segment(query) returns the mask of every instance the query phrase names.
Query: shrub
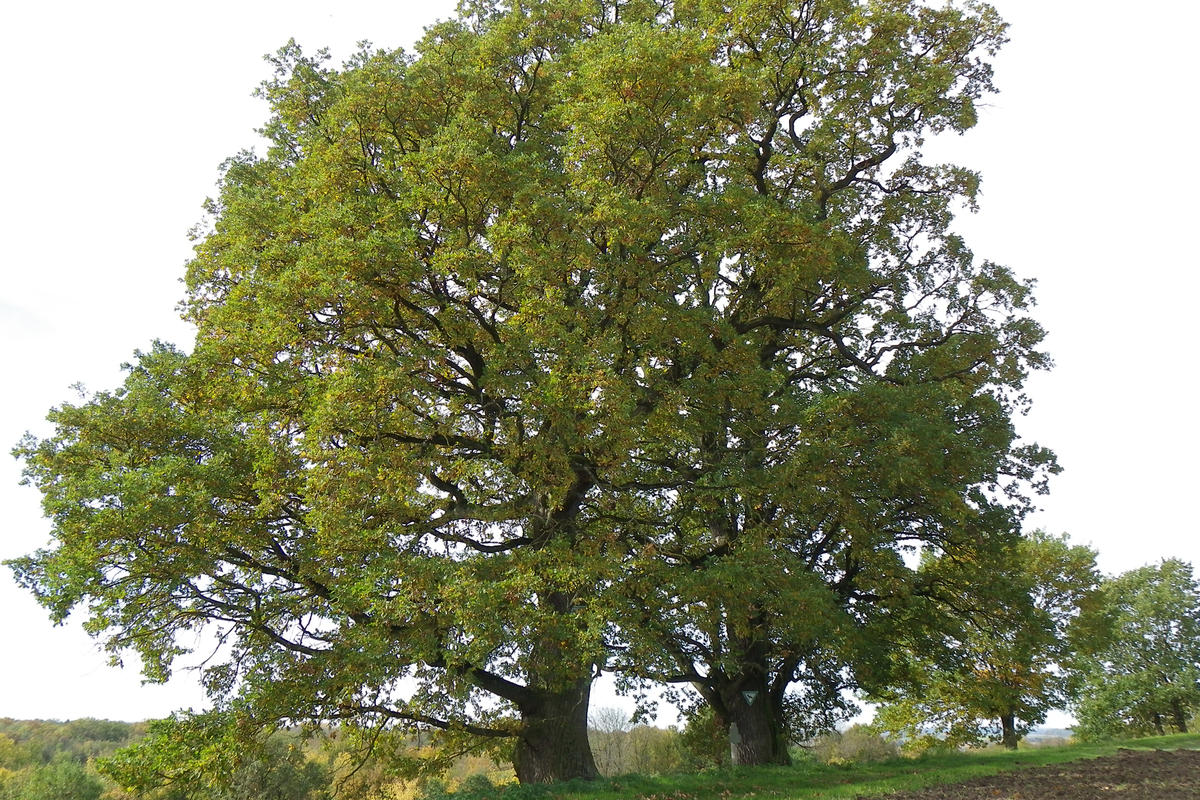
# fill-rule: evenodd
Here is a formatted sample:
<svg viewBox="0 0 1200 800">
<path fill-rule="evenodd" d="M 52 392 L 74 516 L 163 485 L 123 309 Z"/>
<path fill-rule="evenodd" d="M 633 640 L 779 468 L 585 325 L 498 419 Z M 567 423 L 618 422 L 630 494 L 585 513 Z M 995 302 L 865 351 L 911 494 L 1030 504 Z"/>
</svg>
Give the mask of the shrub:
<svg viewBox="0 0 1200 800">
<path fill-rule="evenodd" d="M 842 732 L 834 731 L 823 735 L 815 739 L 810 749 L 816 760 L 829 764 L 866 763 L 891 759 L 899 756 L 899 748 L 895 742 L 887 740 L 868 726 L 855 725 Z"/>
<path fill-rule="evenodd" d="M 495 794 L 495 786 L 486 774 L 473 774 L 464 779 L 455 793 L 455 797 L 486 800 Z"/>
<path fill-rule="evenodd" d="M 728 733 L 720 726 L 710 708 L 702 706 L 688 714 L 687 724 L 681 735 L 681 741 L 683 756 L 687 766 L 694 769 L 729 766 L 731 756 Z"/>
</svg>

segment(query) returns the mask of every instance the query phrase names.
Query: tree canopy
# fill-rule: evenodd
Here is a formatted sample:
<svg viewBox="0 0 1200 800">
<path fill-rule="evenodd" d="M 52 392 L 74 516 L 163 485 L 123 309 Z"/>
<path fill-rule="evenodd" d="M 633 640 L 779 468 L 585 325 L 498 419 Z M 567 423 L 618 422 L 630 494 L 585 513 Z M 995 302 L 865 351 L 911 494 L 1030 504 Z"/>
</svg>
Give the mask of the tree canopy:
<svg viewBox="0 0 1200 800">
<path fill-rule="evenodd" d="M 1028 370 L 1045 366 L 1028 282 L 974 255 L 951 229 L 955 209 L 975 203 L 978 176 L 921 158 L 925 137 L 972 127 L 1005 26 L 985 4 L 932 8 L 911 0 L 478 2 L 429 29 L 414 53 L 364 50 L 338 70 L 288 44 L 267 84 L 269 151 L 229 159 L 188 268 L 185 314 L 199 329 L 190 353 L 162 344 L 138 355 L 122 388 L 53 410 L 54 435 L 17 447 L 54 527 L 53 545 L 14 564 L 19 577 L 60 620 L 79 605 L 112 652 L 138 651 L 149 679 L 166 679 L 189 631 L 207 629 L 215 645 L 202 670 L 220 713 L 245 730 L 279 720 L 439 729 L 446 741 L 509 741 L 522 782 L 597 774 L 586 740 L 587 696 L 598 669 L 619 669 L 636 679 L 689 681 L 746 743 L 734 753 L 742 761 L 777 760 L 787 688 L 826 704 L 842 685 L 882 678 L 879 650 L 922 590 L 910 558 L 919 547 L 973 559 L 1003 544 L 1053 463 L 1047 451 L 1017 443 L 1012 425 Z"/>
<path fill-rule="evenodd" d="M 943 587 L 956 587 L 947 607 L 957 613 L 943 611 L 934 627 L 941 639 L 936 644 L 924 639 L 904 655 L 913 673 L 880 694 L 885 703 L 879 710 L 873 725 L 907 741 L 912 747 L 978 745 L 990 739 L 1015 750 L 1021 737 L 1045 720 L 1048 710 L 1066 706 L 1069 679 L 1076 662 L 1071 632 L 1076 626 L 1081 609 L 1092 606 L 1099 581 L 1093 549 L 1039 531 L 1023 538 L 991 563 L 963 565 L 944 555 L 923 565 L 926 576 Z"/>
<path fill-rule="evenodd" d="M 1200 710 L 1200 586 L 1189 564 L 1178 559 L 1167 559 L 1158 564 L 1148 565 L 1104 580 L 1099 602 L 1080 618 L 1075 633 L 1079 654 L 1073 709 L 1079 721 L 1078 733 L 1085 737 L 1099 738 L 1132 734 L 1164 734 L 1168 728 L 1186 734 L 1189 720 Z"/>
</svg>

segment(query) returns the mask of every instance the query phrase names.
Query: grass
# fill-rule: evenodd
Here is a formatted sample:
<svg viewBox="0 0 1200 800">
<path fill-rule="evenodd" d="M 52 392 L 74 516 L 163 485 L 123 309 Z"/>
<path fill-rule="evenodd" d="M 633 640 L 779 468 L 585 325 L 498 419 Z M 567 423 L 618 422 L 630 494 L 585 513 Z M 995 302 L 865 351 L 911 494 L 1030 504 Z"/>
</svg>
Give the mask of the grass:
<svg viewBox="0 0 1200 800">
<path fill-rule="evenodd" d="M 927 755 L 916 759 L 900 758 L 877 763 L 834 766 L 805 762 L 789 767 L 738 768 L 697 774 L 650 777 L 633 775 L 590 782 L 572 782 L 550 786 L 515 787 L 495 794 L 505 800 L 738 800 L 742 798 L 779 798 L 783 800 L 811 800 L 886 795 L 893 792 L 917 789 L 935 784 L 954 783 L 1005 771 L 1110 755 L 1121 749 L 1200 749 L 1200 733 L 1107 742 L 1029 748 L 1013 752 L 995 749 Z"/>
</svg>

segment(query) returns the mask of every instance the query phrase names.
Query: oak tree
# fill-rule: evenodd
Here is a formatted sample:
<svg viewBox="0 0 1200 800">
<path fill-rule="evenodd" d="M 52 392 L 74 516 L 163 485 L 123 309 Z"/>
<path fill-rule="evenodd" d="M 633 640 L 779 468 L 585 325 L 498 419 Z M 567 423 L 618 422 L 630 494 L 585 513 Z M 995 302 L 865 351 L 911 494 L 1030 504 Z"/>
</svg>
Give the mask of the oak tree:
<svg viewBox="0 0 1200 800">
<path fill-rule="evenodd" d="M 640 376 L 651 398 L 674 397 L 674 412 L 639 429 L 634 463 L 644 469 L 617 524 L 635 551 L 623 576 L 622 644 L 611 668 L 631 678 L 691 685 L 730 734 L 735 763 L 785 762 L 789 726 L 835 716 L 852 686 L 885 683 L 886 652 L 922 583 L 910 556 L 917 548 L 969 559 L 997 547 L 1027 508 L 1026 495 L 1052 465 L 1048 452 L 1017 444 L 1011 425 L 1027 370 L 1047 363 L 1037 349 L 1042 331 L 1028 318 L 1029 287 L 995 264 L 977 261 L 951 228 L 956 203 L 974 203 L 978 177 L 960 168 L 926 163 L 919 150 L 926 136 L 971 127 L 978 99 L 992 89 L 988 58 L 1003 41 L 1004 25 L 987 6 L 931 9 L 915 4 L 762 3 L 676 4 L 676 19 L 696 20 L 724 73 L 738 75 L 749 93 L 726 111 L 727 134 L 701 153 L 708 180 L 702 215 L 679 216 L 673 241 L 697 266 L 671 288 L 690 315 L 660 313 L 675 341 L 642 345 L 649 357 Z M 682 47 L 654 48 L 656 34 L 626 45 L 612 83 L 646 85 L 654 74 L 669 73 Z"/>
<path fill-rule="evenodd" d="M 956 206 L 974 203 L 979 178 L 963 168 L 925 163 L 919 151 L 926 136 L 971 127 L 1005 28 L 989 7 L 841 0 L 544 0 L 530 3 L 469 0 L 456 19 L 430 27 L 414 54 L 365 50 L 339 70 L 288 45 L 267 85 L 269 151 L 229 159 L 188 268 L 185 314 L 199 329 L 190 353 L 161 344 L 137 357 L 122 388 L 53 410 L 54 435 L 17 448 L 54 524 L 52 546 L 14 564 L 18 574 L 60 620 L 80 605 L 114 654 L 136 650 L 150 679 L 166 679 L 193 630 L 208 630 L 216 646 L 201 667 L 219 715 L 240 732 L 283 721 L 440 730 L 445 741 L 508 741 L 521 782 L 597 775 L 585 729 L 590 686 L 599 668 L 695 684 L 725 722 L 743 731 L 739 762 L 781 760 L 780 720 L 788 686 L 809 675 L 827 699 L 852 668 L 867 674 L 880 635 L 902 620 L 913 577 L 904 552 L 919 543 L 956 552 L 986 545 L 991 516 L 1016 517 L 1049 455 L 1017 445 L 1011 425 L 1027 370 L 1045 365 L 1028 286 L 999 265 L 977 261 L 950 227 Z M 764 702 L 738 705 L 754 689 Z"/>
</svg>

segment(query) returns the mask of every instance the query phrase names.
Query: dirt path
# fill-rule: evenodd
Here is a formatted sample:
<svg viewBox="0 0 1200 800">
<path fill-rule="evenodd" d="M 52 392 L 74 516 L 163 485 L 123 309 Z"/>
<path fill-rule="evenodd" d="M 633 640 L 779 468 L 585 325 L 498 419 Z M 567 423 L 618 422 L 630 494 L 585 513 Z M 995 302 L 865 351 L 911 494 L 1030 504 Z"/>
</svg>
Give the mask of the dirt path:
<svg viewBox="0 0 1200 800">
<path fill-rule="evenodd" d="M 962 783 L 932 787 L 918 791 L 887 795 L 888 800 L 1042 800 L 1046 798 L 1063 798 L 1069 800 L 1195 800 L 1200 797 L 1200 751 L 1187 750 L 1165 751 L 1123 750 L 1112 756 L 1007 772 Z"/>
</svg>

